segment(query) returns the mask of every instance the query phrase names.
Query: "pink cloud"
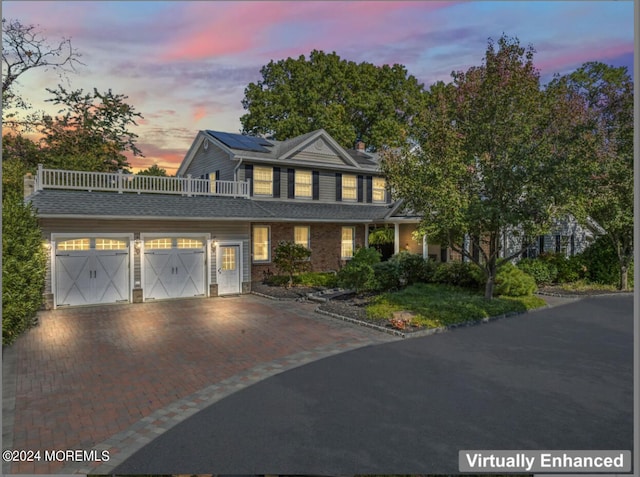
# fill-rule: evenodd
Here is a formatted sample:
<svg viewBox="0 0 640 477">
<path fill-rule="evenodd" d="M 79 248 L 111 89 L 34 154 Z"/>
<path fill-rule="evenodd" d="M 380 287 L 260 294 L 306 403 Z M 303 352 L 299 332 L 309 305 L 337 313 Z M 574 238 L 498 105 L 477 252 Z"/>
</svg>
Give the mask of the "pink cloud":
<svg viewBox="0 0 640 477">
<path fill-rule="evenodd" d="M 195 108 L 195 110 L 193 114 L 193 121 L 196 122 L 200 121 L 202 119 L 207 116 L 207 112 L 203 106 L 200 106 Z"/>
<path fill-rule="evenodd" d="M 552 73 L 562 73 L 562 70 L 573 67 L 588 61 L 600 61 L 605 62 L 609 59 L 615 58 L 625 54 L 634 53 L 634 47 L 632 42 L 628 43 L 619 43 L 602 46 L 592 46 L 587 44 L 579 49 L 572 49 L 566 52 L 551 56 L 543 60 L 537 59 L 535 62 L 536 66 L 541 72 L 549 74 Z"/>
</svg>

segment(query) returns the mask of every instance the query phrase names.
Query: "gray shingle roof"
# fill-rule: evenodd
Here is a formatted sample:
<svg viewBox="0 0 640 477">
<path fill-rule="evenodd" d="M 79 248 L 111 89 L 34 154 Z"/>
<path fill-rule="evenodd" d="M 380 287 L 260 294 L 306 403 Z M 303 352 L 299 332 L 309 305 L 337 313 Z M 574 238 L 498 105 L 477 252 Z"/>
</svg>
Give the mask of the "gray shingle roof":
<svg viewBox="0 0 640 477">
<path fill-rule="evenodd" d="M 40 217 L 84 217 L 107 218 L 184 219 L 249 220 L 290 221 L 297 220 L 335 222 L 367 222 L 384 219 L 392 209 L 387 205 L 346 204 L 255 200 L 239 198 L 199 196 L 190 197 L 174 195 L 76 191 L 70 190 L 45 190 L 36 193 L 29 198 Z"/>
</svg>

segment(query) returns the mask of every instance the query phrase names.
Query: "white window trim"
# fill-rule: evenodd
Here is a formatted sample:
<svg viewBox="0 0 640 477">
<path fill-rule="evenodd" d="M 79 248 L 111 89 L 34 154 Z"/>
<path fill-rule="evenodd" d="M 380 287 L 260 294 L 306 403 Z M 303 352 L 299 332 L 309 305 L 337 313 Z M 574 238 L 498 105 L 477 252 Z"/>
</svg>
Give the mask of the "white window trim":
<svg viewBox="0 0 640 477">
<path fill-rule="evenodd" d="M 343 226 L 341 229 L 341 243 L 340 241 L 341 251 L 341 260 L 348 260 L 352 259 L 355 253 L 356 245 L 356 234 L 355 227 L 351 226 Z M 346 256 L 343 254 L 344 250 L 344 245 L 345 241 L 342 237 L 342 235 L 345 229 L 351 229 L 351 256 Z"/>
<path fill-rule="evenodd" d="M 357 176 L 353 174 L 343 174 L 342 179 L 342 201 L 351 201 L 356 202 L 358 197 L 358 191 Z M 346 178 L 353 178 L 353 187 L 347 187 L 345 183 L 346 183 Z M 353 197 L 347 197 L 345 192 L 353 190 Z"/>
<path fill-rule="evenodd" d="M 294 243 L 299 243 L 297 242 L 296 241 L 296 233 L 295 233 L 297 228 L 304 229 L 306 229 L 307 233 L 306 234 L 307 237 L 306 244 L 301 244 L 299 245 L 304 245 L 306 248 L 310 250 L 310 226 L 294 226 Z"/>
<path fill-rule="evenodd" d="M 294 186 L 295 198 L 306 199 L 311 199 L 313 196 L 313 177 L 311 171 L 303 170 L 296 170 L 295 173 Z M 301 174 L 308 175 L 309 182 L 301 185 L 309 187 L 309 191 L 308 195 L 303 195 L 299 194 L 298 180 Z"/>
<path fill-rule="evenodd" d="M 375 203 L 385 203 L 386 201 L 386 181 L 384 178 L 378 177 L 374 177 L 372 181 L 372 201 Z M 375 187 L 375 183 L 376 179 L 384 181 L 384 185 L 382 188 L 378 187 Z M 381 192 L 382 194 L 382 199 L 376 199 L 375 196 L 376 192 Z"/>
<path fill-rule="evenodd" d="M 273 168 L 264 166 L 254 166 L 253 173 L 253 184 L 254 195 L 264 197 L 273 197 Z M 270 179 L 269 181 L 265 180 L 256 180 L 258 170 L 268 171 Z M 269 193 L 261 193 L 257 192 L 257 185 L 259 184 L 263 185 L 269 183 Z"/>
<path fill-rule="evenodd" d="M 270 225 L 263 225 L 257 224 L 252 226 L 251 235 L 251 253 L 252 263 L 262 264 L 267 263 L 271 263 L 271 229 Z M 255 236 L 254 232 L 256 227 L 267 228 L 267 260 L 259 260 L 255 259 L 255 241 L 254 236 Z"/>
</svg>

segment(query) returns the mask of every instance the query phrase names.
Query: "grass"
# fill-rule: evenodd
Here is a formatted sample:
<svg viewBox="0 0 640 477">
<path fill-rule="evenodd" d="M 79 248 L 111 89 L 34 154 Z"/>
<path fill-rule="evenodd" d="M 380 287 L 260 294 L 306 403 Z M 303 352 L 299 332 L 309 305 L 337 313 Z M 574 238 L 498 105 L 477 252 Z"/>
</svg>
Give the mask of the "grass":
<svg viewBox="0 0 640 477">
<path fill-rule="evenodd" d="M 617 286 L 608 284 L 601 284 L 589 282 L 585 280 L 579 280 L 575 282 L 561 284 L 559 287 L 566 291 L 582 292 L 595 291 L 608 291 L 613 292 L 618 291 Z M 632 291 L 632 284 L 630 284 L 630 291 Z"/>
<path fill-rule="evenodd" d="M 522 312 L 544 306 L 546 302 L 537 296 L 511 297 L 497 297 L 491 300 L 485 300 L 481 293 L 453 286 L 419 283 L 406 288 L 398 292 L 386 293 L 375 298 L 372 304 L 367 307 L 367 318 L 377 321 L 383 321 L 392 317 L 393 312 L 400 311 L 412 311 L 416 316 L 413 323 L 428 328 L 433 328 L 500 315 L 511 312 Z"/>
</svg>

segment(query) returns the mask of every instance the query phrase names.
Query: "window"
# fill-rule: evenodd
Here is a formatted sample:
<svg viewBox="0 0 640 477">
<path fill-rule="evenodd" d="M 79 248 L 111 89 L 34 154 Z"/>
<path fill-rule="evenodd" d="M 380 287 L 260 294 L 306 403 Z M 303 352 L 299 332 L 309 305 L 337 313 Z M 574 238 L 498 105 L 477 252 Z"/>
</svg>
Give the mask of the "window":
<svg viewBox="0 0 640 477">
<path fill-rule="evenodd" d="M 295 175 L 295 198 L 312 198 L 312 175 L 311 171 L 306 171 L 296 170 Z"/>
<path fill-rule="evenodd" d="M 236 247 L 223 247 L 222 267 L 221 267 L 223 271 L 232 271 L 236 270 L 236 263 L 237 265 L 236 256 Z"/>
<path fill-rule="evenodd" d="M 172 238 L 157 238 L 159 239 L 145 240 L 145 249 L 170 249 L 173 247 Z"/>
<path fill-rule="evenodd" d="M 355 227 L 342 227 L 341 246 L 341 257 L 344 259 L 352 258 L 354 253 L 355 247 Z"/>
<path fill-rule="evenodd" d="M 301 245 L 309 249 L 310 247 L 310 228 L 307 226 L 294 226 L 294 242 L 299 245 Z"/>
<path fill-rule="evenodd" d="M 253 227 L 253 262 L 270 262 L 270 231 L 269 226 L 257 225 Z"/>
<path fill-rule="evenodd" d="M 95 250 L 127 250 L 127 240 L 118 239 L 96 238 L 95 241 Z"/>
<path fill-rule="evenodd" d="M 374 202 L 386 202 L 386 182 L 384 178 L 378 177 L 374 177 L 372 183 L 372 197 Z"/>
<path fill-rule="evenodd" d="M 83 238 L 81 239 L 73 239 L 60 241 L 56 245 L 57 250 L 67 251 L 71 251 L 90 250 L 90 238 Z"/>
<path fill-rule="evenodd" d="M 254 194 L 261 195 L 272 196 L 273 192 L 273 168 L 267 167 L 255 166 L 253 172 L 254 190 Z"/>
<path fill-rule="evenodd" d="M 199 239 L 182 238 L 178 238 L 176 241 L 177 248 L 182 249 L 200 249 L 204 247 L 203 240 Z"/>
<path fill-rule="evenodd" d="M 357 181 L 355 175 L 346 175 L 346 174 L 342 176 L 342 200 L 357 200 Z"/>
</svg>

